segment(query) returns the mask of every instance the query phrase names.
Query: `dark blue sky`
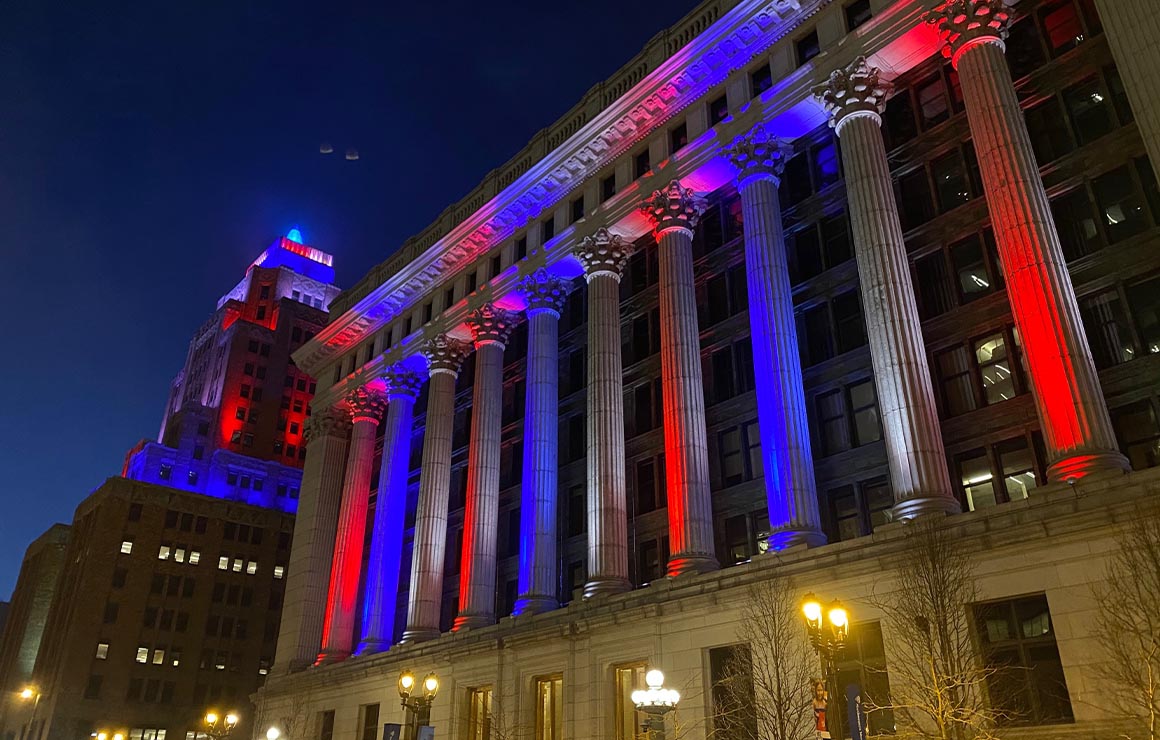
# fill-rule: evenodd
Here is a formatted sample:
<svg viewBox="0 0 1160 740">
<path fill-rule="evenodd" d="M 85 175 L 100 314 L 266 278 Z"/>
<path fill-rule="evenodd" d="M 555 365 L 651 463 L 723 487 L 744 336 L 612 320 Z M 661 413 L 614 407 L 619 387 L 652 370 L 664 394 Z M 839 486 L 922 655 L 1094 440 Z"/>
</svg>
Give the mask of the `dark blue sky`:
<svg viewBox="0 0 1160 740">
<path fill-rule="evenodd" d="M 0 30 L 0 287 L 8 318 L 0 324 L 0 409 L 0 599 L 12 591 L 26 544 L 55 521 L 70 522 L 75 506 L 108 476 L 119 472 L 124 452 L 140 438 L 156 436 L 168 383 L 184 360 L 188 339 L 262 248 L 293 224 L 300 224 L 308 243 L 334 254 L 340 285 L 349 286 L 580 99 L 586 90 L 618 69 L 654 35 L 693 8 L 696 0 L 645 3 L 608 0 L 452 2 L 303 3 L 290 0 L 211 0 L 48 3 L 23 0 L 7 4 Z M 359 149 L 361 160 L 347 163 L 340 154 L 349 146 Z M 336 155 L 319 155 L 321 141 L 332 142 Z"/>
</svg>

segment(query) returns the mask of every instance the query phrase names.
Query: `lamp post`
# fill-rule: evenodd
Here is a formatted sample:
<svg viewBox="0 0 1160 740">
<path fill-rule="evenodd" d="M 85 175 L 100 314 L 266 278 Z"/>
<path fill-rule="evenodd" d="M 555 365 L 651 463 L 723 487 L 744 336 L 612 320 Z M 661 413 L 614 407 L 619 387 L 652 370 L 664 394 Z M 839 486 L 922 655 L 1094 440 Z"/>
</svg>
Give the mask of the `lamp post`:
<svg viewBox="0 0 1160 740">
<path fill-rule="evenodd" d="M 33 702 L 30 717 L 28 721 L 24 735 L 24 740 L 33 740 L 31 734 L 35 728 L 35 723 L 38 706 L 41 698 L 41 694 L 38 688 L 34 686 L 26 686 L 20 691 L 19 696 L 21 700 L 26 702 L 30 700 Z"/>
<path fill-rule="evenodd" d="M 833 600 L 828 609 L 824 609 L 822 603 L 814 594 L 810 593 L 805 598 L 802 608 L 811 645 L 823 662 L 826 686 L 831 698 L 826 703 L 826 728 L 832 738 L 843 738 L 842 731 L 841 712 L 837 710 L 838 697 L 841 693 L 838 681 L 837 661 L 845 647 L 849 634 L 849 613 L 839 600 Z"/>
<path fill-rule="evenodd" d="M 631 699 L 637 711 L 646 715 L 641 728 L 646 737 L 664 740 L 665 724 L 665 716 L 676 708 L 680 695 L 677 690 L 663 688 L 664 674 L 656 668 L 647 671 L 645 678 L 647 689 L 632 691 Z"/>
<path fill-rule="evenodd" d="M 437 676 L 434 672 L 430 673 L 423 679 L 422 686 L 423 692 L 422 696 L 413 696 L 416 685 L 416 676 L 412 671 L 406 670 L 399 676 L 398 689 L 401 699 L 401 704 L 405 711 L 407 734 L 406 740 L 416 740 L 419 726 L 430 725 L 430 710 L 439 688 L 439 681 Z"/>
<path fill-rule="evenodd" d="M 214 740 L 223 740 L 228 737 L 239 722 L 239 718 L 236 712 L 229 712 L 222 716 L 215 711 L 211 710 L 206 713 L 204 718 L 204 722 L 206 726 L 205 734 Z"/>
<path fill-rule="evenodd" d="M 268 728 L 265 734 L 267 740 L 278 740 L 281 736 L 281 731 L 276 726 L 272 726 Z"/>
</svg>

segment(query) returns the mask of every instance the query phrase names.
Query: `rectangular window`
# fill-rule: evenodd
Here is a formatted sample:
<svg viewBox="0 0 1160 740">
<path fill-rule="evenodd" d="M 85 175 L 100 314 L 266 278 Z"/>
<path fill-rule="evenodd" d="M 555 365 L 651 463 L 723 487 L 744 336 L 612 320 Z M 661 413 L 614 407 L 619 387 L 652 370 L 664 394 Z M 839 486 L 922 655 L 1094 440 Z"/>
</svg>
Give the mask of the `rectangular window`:
<svg viewBox="0 0 1160 740">
<path fill-rule="evenodd" d="M 1146 204 L 1132 177 L 1128 166 L 1123 166 L 1095 178 L 1092 182 L 1092 186 L 1100 212 L 1103 217 L 1108 243 L 1113 244 L 1141 232 L 1147 227 Z"/>
<path fill-rule="evenodd" d="M 555 235 L 555 223 L 553 217 L 549 217 L 541 222 L 541 245 L 547 244 Z"/>
<path fill-rule="evenodd" d="M 615 740 L 637 740 L 639 729 L 642 723 L 642 717 L 637 711 L 632 700 L 632 692 L 646 688 L 645 677 L 647 670 L 647 663 L 643 661 L 614 666 L 616 690 L 615 712 L 616 730 Z"/>
<path fill-rule="evenodd" d="M 150 650 L 147 646 L 139 646 L 137 649 L 135 661 L 140 664 L 144 664 L 148 663 Z"/>
<path fill-rule="evenodd" d="M 1079 144 L 1084 145 L 1100 138 L 1115 129 L 1117 125 L 1099 77 L 1093 76 L 1063 91 L 1063 100 Z"/>
<path fill-rule="evenodd" d="M 851 446 L 847 428 L 842 390 L 839 389 L 818 395 L 815 400 L 817 422 L 820 440 L 819 451 L 822 457 L 832 455 L 850 448 Z"/>
<path fill-rule="evenodd" d="M 536 679 L 536 740 L 563 740 L 563 709 L 562 676 L 552 676 Z"/>
<path fill-rule="evenodd" d="M 1093 205 L 1085 188 L 1081 187 L 1051 201 L 1052 215 L 1058 231 L 1064 256 L 1067 261 L 1071 262 L 1101 249 L 1105 244 L 1093 210 Z"/>
<path fill-rule="evenodd" d="M 977 632 L 986 667 L 994 673 L 986 679 L 992 705 L 1007 716 L 1005 724 L 1026 724 L 1035 725 L 1073 721 L 1073 715 L 1046 595 L 1039 594 L 1015 599 L 976 605 L 974 611 Z"/>
<path fill-rule="evenodd" d="M 1072 151 L 1073 145 L 1066 119 L 1061 112 L 1057 98 L 1051 97 L 1024 112 L 1026 122 L 1037 162 L 1041 167 Z"/>
<path fill-rule="evenodd" d="M 729 116 L 729 110 L 727 96 L 723 94 L 709 103 L 709 110 L 710 126 L 714 126 L 723 121 Z"/>
<path fill-rule="evenodd" d="M 1077 46 L 1084 41 L 1084 33 L 1077 12 L 1071 0 L 1060 0 L 1053 3 L 1044 4 L 1038 11 L 1038 20 L 1052 57 L 1056 57 Z"/>
<path fill-rule="evenodd" d="M 1129 458 L 1133 469 L 1139 470 L 1160 465 L 1160 423 L 1152 401 L 1146 399 L 1109 410 L 1121 451 Z"/>
<path fill-rule="evenodd" d="M 359 734 L 359 740 L 377 740 L 378 734 L 379 715 L 380 705 L 376 703 L 374 704 L 363 705 L 360 709 L 361 721 L 361 730 Z"/>
<path fill-rule="evenodd" d="M 971 194 L 966 174 L 960 153 L 957 149 L 935 159 L 931 163 L 931 174 L 934 181 L 936 194 L 940 213 L 945 213 L 970 200 Z"/>
<path fill-rule="evenodd" d="M 108 655 L 109 643 L 105 642 L 102 642 L 97 644 L 95 655 L 96 660 L 106 660 Z"/>
<path fill-rule="evenodd" d="M 853 434 L 853 446 L 859 446 L 881 439 L 881 429 L 877 405 L 876 391 L 872 378 L 867 380 L 849 385 L 848 392 Z"/>
<path fill-rule="evenodd" d="M 686 146 L 688 142 L 687 124 L 683 122 L 669 131 L 670 154 L 675 153 Z"/>
<path fill-rule="evenodd" d="M 945 82 L 941 74 L 937 74 L 919 83 L 915 88 L 922 127 L 926 130 L 949 119 L 950 115 L 950 107 L 946 92 Z"/>
<path fill-rule="evenodd" d="M 864 702 L 867 706 L 882 707 L 889 704 L 889 684 L 881 625 L 877 620 L 852 624 L 845 648 L 837 665 L 839 684 L 845 686 L 856 684 L 862 688 Z M 876 737 L 895 732 L 895 723 L 892 710 L 886 708 L 869 711 L 867 715 L 867 728 L 869 735 Z M 843 719 L 849 715 L 844 695 L 838 695 L 836 711 Z"/>
<path fill-rule="evenodd" d="M 491 740 L 492 688 L 488 687 L 468 689 L 467 734 L 467 740 Z M 322 740 L 330 740 L 328 737 Z"/>
<path fill-rule="evenodd" d="M 1160 278 L 1155 278 L 1127 287 L 1125 291 L 1129 308 L 1134 320 L 1144 354 L 1160 354 Z"/>
<path fill-rule="evenodd" d="M 745 740 L 762 736 L 758 733 L 756 704 L 753 687 L 751 650 L 748 645 L 739 644 L 712 648 L 708 653 L 713 720 L 713 739 L 718 740 Z"/>
<path fill-rule="evenodd" d="M 1007 351 L 1005 334 L 999 333 L 975 341 L 973 349 L 980 377 L 985 404 L 990 405 L 1014 398 L 1016 391 L 1009 355 Z"/>
<path fill-rule="evenodd" d="M 870 4 L 870 0 L 856 0 L 845 7 L 845 14 L 847 31 L 852 31 L 867 22 L 872 16 Z"/>
<path fill-rule="evenodd" d="M 820 45 L 817 30 L 815 29 L 795 42 L 795 48 L 798 66 L 804 65 L 810 60 L 820 54 Z"/>
<path fill-rule="evenodd" d="M 768 62 L 766 62 L 750 73 L 750 77 L 752 96 L 756 97 L 762 93 L 772 88 L 773 84 L 772 70 Z"/>
<path fill-rule="evenodd" d="M 1118 291 L 1113 289 L 1096 295 L 1083 298 L 1080 302 L 1080 310 L 1085 330 L 1097 369 L 1102 369 L 1134 359 L 1138 352 L 1133 338 L 1130 321 Z"/>
<path fill-rule="evenodd" d="M 318 713 L 317 725 L 319 729 L 318 740 L 333 740 L 334 734 L 335 713 L 333 709 Z"/>
<path fill-rule="evenodd" d="M 584 200 L 582 195 L 570 201 L 570 223 L 574 224 L 578 221 L 584 218 Z"/>
<path fill-rule="evenodd" d="M 608 200 L 614 196 L 616 192 L 615 175 L 611 174 L 601 180 L 601 198 L 602 202 Z"/>
</svg>

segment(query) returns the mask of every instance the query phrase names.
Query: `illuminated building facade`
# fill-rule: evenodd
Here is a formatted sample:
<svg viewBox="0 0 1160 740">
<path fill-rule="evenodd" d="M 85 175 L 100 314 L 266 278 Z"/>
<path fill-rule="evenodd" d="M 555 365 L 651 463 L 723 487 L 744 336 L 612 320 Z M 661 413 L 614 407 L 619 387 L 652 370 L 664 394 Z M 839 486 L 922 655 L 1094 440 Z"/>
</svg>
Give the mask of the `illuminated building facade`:
<svg viewBox="0 0 1160 740">
<path fill-rule="evenodd" d="M 796 585 L 858 604 L 860 652 L 848 669 L 888 677 L 892 655 L 866 597 L 893 584 L 907 520 L 934 515 L 974 553 L 981 595 L 992 608 L 1031 615 L 1047 628 L 999 647 L 1017 656 L 1027 681 L 992 698 L 1028 697 L 1017 721 L 1046 737 L 1096 737 L 1115 728 L 1093 669 L 1092 607 L 1081 597 L 1100 576 L 1120 524 L 1160 490 L 1157 406 L 1160 389 L 1160 46 L 1160 15 L 1147 0 L 962 0 L 948 5 L 910 0 L 707 0 L 461 200 L 333 303 L 330 324 L 294 358 L 319 378 L 275 669 L 260 699 L 266 717 L 291 717 L 306 737 L 376 740 L 379 722 L 395 716 L 394 682 L 402 668 L 439 671 L 444 689 L 432 712 L 438 734 L 489 738 L 492 718 L 541 737 L 632 738 L 627 690 L 640 687 L 640 666 L 658 664 L 683 691 L 693 738 L 713 730 L 713 682 L 735 635 L 744 587 L 776 571 L 793 575 Z M 376 434 L 385 439 L 378 469 L 373 464 Z"/>
<path fill-rule="evenodd" d="M 325 326 L 327 309 L 336 294 L 331 256 L 306 245 L 294 229 L 265 250 L 192 339 L 185 366 L 173 382 L 158 440 L 139 443 L 127 456 L 121 476 L 109 478 L 78 506 L 67 535 L 59 541 L 61 566 L 42 623 L 43 637 L 21 664 L 20 682 L 35 687 L 36 698 L 14 704 L 3 725 L 6 740 L 84 740 L 94 733 L 123 733 L 127 740 L 204 740 L 201 718 L 208 709 L 236 710 L 242 719 L 238 732 L 249 733 L 255 716 L 249 699 L 272 667 L 302 472 L 303 431 L 316 380 L 296 366 L 289 356 Z M 3 688 L 15 692 L 15 670 Z"/>
</svg>

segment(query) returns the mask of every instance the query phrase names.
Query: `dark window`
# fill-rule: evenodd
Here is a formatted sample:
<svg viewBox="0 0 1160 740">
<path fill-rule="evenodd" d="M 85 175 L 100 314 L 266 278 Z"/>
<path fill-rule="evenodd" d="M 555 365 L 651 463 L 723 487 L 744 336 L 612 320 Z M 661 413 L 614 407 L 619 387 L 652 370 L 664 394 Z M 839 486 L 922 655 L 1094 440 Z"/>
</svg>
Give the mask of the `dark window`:
<svg viewBox="0 0 1160 740">
<path fill-rule="evenodd" d="M 711 648 L 709 652 L 710 674 L 713 722 L 713 737 L 717 740 L 744 740 L 761 736 L 758 731 L 758 713 L 755 709 L 756 704 L 752 677 L 752 662 L 750 646 L 742 644 Z"/>
<path fill-rule="evenodd" d="M 635 467 L 635 483 L 637 508 L 636 515 L 643 514 L 666 506 L 663 463 L 663 455 L 654 458 L 638 461 Z"/>
<path fill-rule="evenodd" d="M 1083 298 L 1080 302 L 1080 310 L 1089 344 L 1097 368 L 1102 369 L 1135 359 L 1138 349 L 1133 338 L 1131 324 L 1118 290 L 1111 290 L 1096 295 Z"/>
<path fill-rule="evenodd" d="M 1160 353 L 1160 278 L 1153 279 L 1130 286 L 1126 290 L 1127 301 L 1145 353 L 1152 354 Z"/>
<path fill-rule="evenodd" d="M 569 488 L 568 497 L 568 507 L 567 536 L 572 537 L 586 534 L 587 528 L 586 491 L 584 485 L 577 485 Z"/>
<path fill-rule="evenodd" d="M 1086 189 L 1081 187 L 1051 201 L 1053 219 L 1056 225 L 1065 259 L 1069 262 L 1079 259 L 1102 248 L 1103 242 L 1099 227 L 1093 213 L 1093 208 Z"/>
<path fill-rule="evenodd" d="M 140 520 L 142 511 L 142 505 L 139 503 L 131 503 L 128 509 L 127 520 L 131 522 L 136 522 Z"/>
<path fill-rule="evenodd" d="M 923 81 L 916 85 L 915 92 L 917 98 L 919 115 L 924 131 L 949 119 L 951 112 L 945 82 L 941 74 L 936 75 Z"/>
<path fill-rule="evenodd" d="M 1148 226 L 1144 201 L 1127 166 L 1123 166 L 1095 178 L 1092 182 L 1093 189 L 1099 209 L 1103 217 L 1109 243 L 1114 243 L 1143 231 Z"/>
<path fill-rule="evenodd" d="M 516 260 L 518 261 L 527 258 L 527 236 L 525 235 L 518 238 L 515 243 L 516 247 Z M 446 305 L 450 305 L 452 301 L 449 299 Z"/>
<path fill-rule="evenodd" d="M 319 728 L 318 740 L 333 740 L 334 734 L 335 713 L 333 709 L 328 711 L 319 712 L 317 725 Z"/>
<path fill-rule="evenodd" d="M 709 103 L 709 110 L 710 126 L 714 126 L 727 118 L 729 114 L 729 109 L 726 95 L 723 94 Z"/>
<path fill-rule="evenodd" d="M 614 196 L 616 192 L 615 174 L 610 174 L 601 180 L 601 197 L 602 201 L 606 201 Z"/>
<path fill-rule="evenodd" d="M 941 250 L 915 261 L 915 281 L 921 319 L 929 319 L 951 310 L 954 306 L 954 297 L 949 277 L 945 253 Z"/>
<path fill-rule="evenodd" d="M 649 540 L 641 543 L 638 548 L 637 557 L 638 570 L 637 571 L 639 585 L 646 585 L 656 579 L 663 577 L 666 568 L 669 554 L 668 549 L 668 537 L 658 540 Z"/>
<path fill-rule="evenodd" d="M 914 112 L 913 102 L 909 90 L 902 90 L 889 99 L 883 115 L 883 130 L 886 141 L 886 148 L 890 150 L 908 142 L 917 136 L 918 128 Z"/>
<path fill-rule="evenodd" d="M 555 223 L 553 217 L 549 217 L 541 222 L 541 245 L 548 243 L 555 235 Z"/>
<path fill-rule="evenodd" d="M 1010 600 L 977 605 L 974 609 L 979 641 L 982 647 L 986 666 L 993 674 L 988 676 L 987 682 L 992 706 L 1002 711 L 1009 724 L 1038 724 L 1073 721 L 1072 711 L 1047 600 L 1043 594 Z"/>
<path fill-rule="evenodd" d="M 944 213 L 970 200 L 971 194 L 962 159 L 957 149 L 931 161 L 931 174 L 933 178 L 940 212 Z"/>
<path fill-rule="evenodd" d="M 808 309 L 802 312 L 799 319 L 799 343 L 802 349 L 803 361 L 803 366 L 811 366 L 831 358 L 834 354 L 833 334 L 831 330 L 829 318 L 829 310 L 827 304 L 823 303 Z"/>
<path fill-rule="evenodd" d="M 833 318 L 835 323 L 838 353 L 846 352 L 862 346 L 867 343 L 867 337 L 861 310 L 861 301 L 857 289 L 837 295 L 832 301 Z"/>
<path fill-rule="evenodd" d="M 797 40 L 795 44 L 798 66 L 803 65 L 820 53 L 820 45 L 817 31 L 815 28 L 807 35 Z"/>
<path fill-rule="evenodd" d="M 114 624 L 117 620 L 119 610 L 119 606 L 117 602 L 107 602 L 104 609 L 103 622 L 105 624 Z M 122 585 L 123 585 L 124 569 L 118 569 L 115 573 L 119 572 L 122 576 Z M 115 582 L 114 587 L 120 587 Z"/>
<path fill-rule="evenodd" d="M 376 703 L 362 706 L 362 728 L 359 736 L 359 740 L 376 740 L 378 736 L 378 725 L 380 705 Z"/>
<path fill-rule="evenodd" d="M 974 410 L 977 404 L 972 382 L 972 368 L 966 347 L 960 346 L 936 355 L 935 360 L 942 396 L 945 416 L 952 417 Z"/>
<path fill-rule="evenodd" d="M 466 281 L 466 293 L 469 294 L 474 292 L 478 286 L 478 277 L 477 272 L 473 270 L 467 274 Z"/>
<path fill-rule="evenodd" d="M 89 675 L 84 694 L 84 699 L 99 699 L 102 685 L 102 675 Z"/>
<path fill-rule="evenodd" d="M 650 156 L 648 147 L 646 147 L 635 155 L 634 160 L 634 179 L 639 179 L 648 173 L 651 168 Z"/>
<path fill-rule="evenodd" d="M 836 139 L 829 143 L 812 148 L 810 152 L 813 173 L 814 191 L 818 192 L 840 181 L 841 175 Z"/>
<path fill-rule="evenodd" d="M 932 202 L 930 189 L 925 169 L 920 168 L 900 177 L 897 183 L 898 197 L 902 226 L 904 230 L 909 230 L 928 222 L 934 215 L 934 207 Z"/>
<path fill-rule="evenodd" d="M 670 154 L 675 153 L 684 147 L 688 144 L 688 139 L 687 124 L 683 122 L 679 125 L 669 131 Z"/>
<path fill-rule="evenodd" d="M 846 262 L 853 257 L 851 240 L 849 233 L 848 222 L 845 212 L 824 219 L 820 222 L 823 250 L 825 257 L 826 268 L 830 269 Z"/>
<path fill-rule="evenodd" d="M 584 201 L 583 196 L 580 196 L 571 201 L 570 208 L 570 223 L 575 223 L 584 217 Z"/>
<path fill-rule="evenodd" d="M 820 443 L 818 450 L 818 456 L 823 457 L 835 454 L 851 447 L 842 388 L 817 395 L 815 401 L 817 421 Z"/>
<path fill-rule="evenodd" d="M 1063 92 L 1063 99 L 1080 145 L 1090 143 L 1112 131 L 1116 126 L 1108 103 L 1100 81 L 1098 77 L 1092 77 L 1069 88 Z"/>
<path fill-rule="evenodd" d="M 122 588 L 126 582 L 127 574 L 127 570 L 123 568 L 116 568 L 113 573 L 112 584 L 112 588 Z"/>
<path fill-rule="evenodd" d="M 821 273 L 824 269 L 823 255 L 820 245 L 819 233 L 816 226 L 812 225 L 810 227 L 793 233 L 786 236 L 786 245 L 791 281 L 795 284 L 814 277 Z"/>
<path fill-rule="evenodd" d="M 767 62 L 751 72 L 750 77 L 751 86 L 753 97 L 757 96 L 769 89 L 773 86 L 772 70 Z"/>
<path fill-rule="evenodd" d="M 1018 80 L 1043 64 L 1044 56 L 1038 29 L 1030 15 L 1013 24 L 1010 28 L 1006 44 L 1007 51 L 1006 56 L 1013 80 Z"/>
<path fill-rule="evenodd" d="M 881 432 L 875 387 L 872 380 L 867 380 L 849 385 L 847 389 L 849 399 L 853 444 L 858 446 L 879 440 L 881 436 Z"/>
<path fill-rule="evenodd" d="M 804 200 L 813 193 L 813 189 L 810 177 L 811 164 L 808 152 L 800 152 L 788 160 L 784 169 L 780 186 L 778 191 L 780 203 L 784 209 L 788 209 Z"/>
<path fill-rule="evenodd" d="M 1128 457 L 1133 469 L 1139 470 L 1160 465 L 1160 425 L 1153 402 L 1147 398 L 1140 401 L 1115 408 L 1110 412 L 1121 451 Z"/>
<path fill-rule="evenodd" d="M 851 31 L 859 27 L 868 21 L 872 16 L 870 4 L 870 0 L 856 0 L 845 7 L 845 14 L 847 31 Z"/>
</svg>

